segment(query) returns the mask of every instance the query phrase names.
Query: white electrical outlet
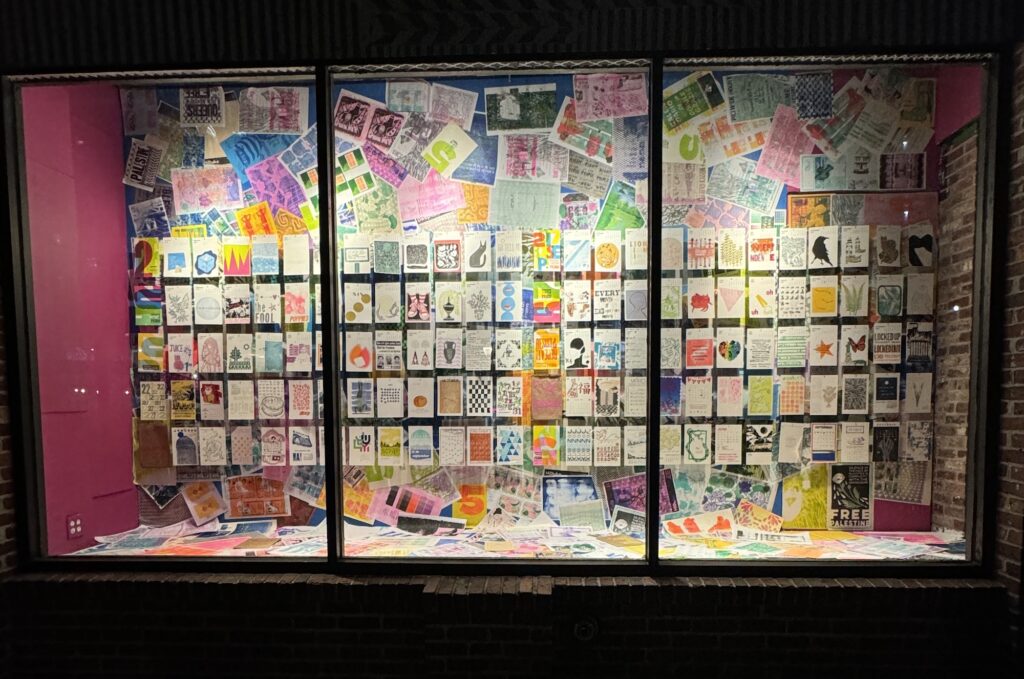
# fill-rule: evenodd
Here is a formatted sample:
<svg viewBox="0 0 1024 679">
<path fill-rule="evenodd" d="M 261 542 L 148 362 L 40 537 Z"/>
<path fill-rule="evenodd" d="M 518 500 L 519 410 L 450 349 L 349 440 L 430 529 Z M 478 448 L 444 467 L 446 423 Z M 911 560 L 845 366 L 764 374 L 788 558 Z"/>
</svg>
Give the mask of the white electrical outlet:
<svg viewBox="0 0 1024 679">
<path fill-rule="evenodd" d="M 83 533 L 83 522 L 80 514 L 70 514 L 66 518 L 67 539 L 74 539 L 82 537 Z"/>
</svg>

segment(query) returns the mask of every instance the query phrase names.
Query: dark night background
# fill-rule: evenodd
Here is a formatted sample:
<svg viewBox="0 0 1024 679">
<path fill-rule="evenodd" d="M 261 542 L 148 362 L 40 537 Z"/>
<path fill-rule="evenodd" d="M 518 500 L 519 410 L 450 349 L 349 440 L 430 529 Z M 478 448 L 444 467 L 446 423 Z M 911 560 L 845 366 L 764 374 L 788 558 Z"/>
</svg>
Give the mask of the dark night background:
<svg viewBox="0 0 1024 679">
<path fill-rule="evenodd" d="M 637 0 L 362 0 L 358 2 L 242 0 L 7 2 L 0 4 L 0 74 L 383 62 L 624 57 L 874 53 L 996 52 L 1003 59 L 1001 133 L 997 162 L 997 247 L 1006 252 L 1005 280 L 993 293 L 993 308 L 1004 315 L 1003 416 L 994 417 L 985 565 L 965 577 L 922 579 L 900 567 L 866 577 L 850 568 L 839 578 L 812 564 L 796 573 L 752 567 L 677 577 L 559 577 L 557 570 L 539 577 L 420 575 L 414 566 L 380 575 L 40 572 L 18 558 L 15 505 L 23 498 L 14 487 L 11 395 L 0 331 L 0 574 L 0 664 L 0 677 L 46 676 L 169 677 L 297 676 L 594 677 L 665 670 L 715 676 L 752 671 L 760 676 L 951 676 L 1008 669 L 1020 653 L 1019 603 L 1024 507 L 1024 423 L 1012 401 L 1024 398 L 1024 373 L 1017 368 L 1017 338 L 1024 335 L 1024 55 L 1015 0 L 806 0 L 641 2 Z M 7 273 L 2 273 L 0 296 L 9 296 Z"/>
</svg>

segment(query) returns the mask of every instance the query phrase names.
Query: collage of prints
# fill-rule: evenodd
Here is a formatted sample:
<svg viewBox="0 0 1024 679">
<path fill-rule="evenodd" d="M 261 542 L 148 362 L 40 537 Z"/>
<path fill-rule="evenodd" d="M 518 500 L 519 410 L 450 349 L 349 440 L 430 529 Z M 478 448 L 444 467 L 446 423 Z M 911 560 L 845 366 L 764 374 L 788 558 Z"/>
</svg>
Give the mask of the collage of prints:
<svg viewBox="0 0 1024 679">
<path fill-rule="evenodd" d="M 658 496 L 663 558 L 954 558 L 962 545 L 954 535 L 930 532 L 936 209 L 926 161 L 934 127 L 935 80 L 894 69 L 792 73 L 670 72 L 664 82 L 660 336 L 649 335 L 649 85 L 646 72 L 505 75 L 353 80 L 335 85 L 334 117 L 340 326 L 322 327 L 315 125 L 310 88 L 285 86 L 123 89 L 136 393 L 134 476 L 140 488 L 141 527 L 102 539 L 84 554 L 325 555 L 323 344 L 335 341 L 341 354 L 344 556 L 357 557 L 641 559 L 645 554 L 647 394 L 660 393 Z M 649 350 L 661 364 L 658 384 L 648 377 Z"/>
</svg>

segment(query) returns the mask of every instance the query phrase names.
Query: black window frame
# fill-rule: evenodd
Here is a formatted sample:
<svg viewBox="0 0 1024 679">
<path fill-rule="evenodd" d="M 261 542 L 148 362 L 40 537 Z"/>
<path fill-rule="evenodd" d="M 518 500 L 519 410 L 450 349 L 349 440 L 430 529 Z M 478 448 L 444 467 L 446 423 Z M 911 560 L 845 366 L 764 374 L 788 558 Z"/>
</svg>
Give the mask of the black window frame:
<svg viewBox="0 0 1024 679">
<path fill-rule="evenodd" d="M 1013 61 L 1004 52 L 835 53 L 735 56 L 660 52 L 579 56 L 558 60 L 503 55 L 501 59 L 451 62 L 435 59 L 411 64 L 409 59 L 342 62 L 317 60 L 294 65 L 269 64 L 240 67 L 187 69 L 183 63 L 166 70 L 68 73 L 0 73 L 3 133 L 0 142 L 7 180 L 0 184 L 0 269 L 10 403 L 19 561 L 24 569 L 52 571 L 307 572 L 347 575 L 366 574 L 581 575 L 685 576 L 974 577 L 991 573 L 994 566 L 996 481 L 998 468 L 999 400 L 1003 305 L 1001 273 L 1005 266 L 1005 248 L 999 247 L 1008 229 L 1010 102 Z M 24 86 L 94 81 L 176 84 L 194 79 L 228 82 L 286 75 L 314 76 L 318 123 L 333 120 L 332 86 L 336 76 L 387 77 L 391 74 L 500 74 L 539 70 L 646 68 L 650 90 L 649 212 L 649 289 L 652 300 L 660 297 L 662 81 L 666 69 L 818 66 L 910 65 L 935 63 L 976 63 L 985 69 L 978 133 L 973 318 L 965 509 L 966 558 L 962 561 L 878 560 L 851 562 L 824 560 L 659 560 L 660 517 L 656 511 L 660 463 L 657 352 L 648 352 L 647 557 L 636 561 L 560 560 L 518 561 L 475 559 L 390 559 L 342 557 L 341 500 L 341 428 L 336 416 L 342 384 L 337 341 L 325 342 L 323 371 L 325 388 L 325 455 L 328 558 L 180 557 L 98 557 L 50 556 L 43 553 L 42 452 L 35 360 L 35 329 L 32 302 L 19 89 Z M 338 329 L 336 236 L 333 181 L 333 125 L 318 125 L 321 234 L 321 275 L 323 328 Z M 660 309 L 652 304 L 648 328 L 661 327 Z"/>
</svg>

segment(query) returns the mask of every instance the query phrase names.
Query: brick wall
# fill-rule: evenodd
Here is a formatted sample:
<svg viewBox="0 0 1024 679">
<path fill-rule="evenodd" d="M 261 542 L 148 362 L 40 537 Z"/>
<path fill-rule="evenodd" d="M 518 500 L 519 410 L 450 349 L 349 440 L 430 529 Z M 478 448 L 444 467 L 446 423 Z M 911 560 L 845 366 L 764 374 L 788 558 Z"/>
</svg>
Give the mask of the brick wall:
<svg viewBox="0 0 1024 679">
<path fill-rule="evenodd" d="M 0 574 L 14 569 L 16 556 L 15 550 L 14 497 L 10 421 L 8 402 L 9 397 L 6 378 L 6 359 L 4 339 L 4 322 L 2 308 L 2 296 L 0 299 Z M 0 290 L 0 297 L 4 291 Z"/>
<path fill-rule="evenodd" d="M 559 677 L 653 676 L 652 670 L 669 671 L 665 676 L 726 676 L 753 670 L 759 676 L 895 676 L 962 677 L 965 672 L 998 672 L 1007 666 L 1005 591 L 984 581 L 676 578 L 343 578 L 328 576 L 177 576 L 111 575 L 19 576 L 0 584 L 0 658 L 11 677 L 51 676 L 162 677 L 405 676 L 486 679 L 490 677 Z"/>
<path fill-rule="evenodd" d="M 936 298 L 936 325 L 935 442 L 933 476 L 933 526 L 964 531 L 967 445 L 967 420 L 970 395 L 970 357 L 973 293 L 973 263 L 976 216 L 977 150 L 977 123 L 972 123 L 942 143 L 940 150 L 941 177 L 939 210 L 937 271 L 940 277 Z"/>
<path fill-rule="evenodd" d="M 1021 587 L 1022 535 L 1024 528 L 1024 46 L 1019 44 L 1015 57 L 1010 169 L 1009 232 L 1006 246 L 1004 342 L 999 456 L 996 543 L 996 576 L 1009 587 L 1011 607 L 1019 612 Z M 996 247 L 1003 245 L 997 239 Z"/>
</svg>

